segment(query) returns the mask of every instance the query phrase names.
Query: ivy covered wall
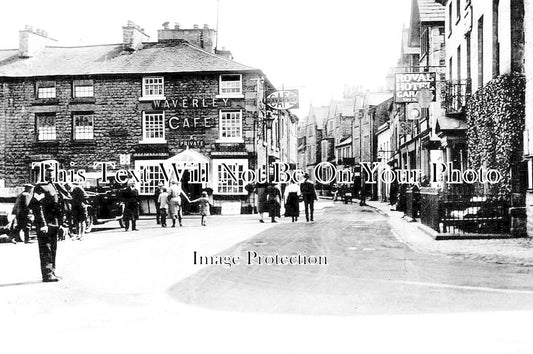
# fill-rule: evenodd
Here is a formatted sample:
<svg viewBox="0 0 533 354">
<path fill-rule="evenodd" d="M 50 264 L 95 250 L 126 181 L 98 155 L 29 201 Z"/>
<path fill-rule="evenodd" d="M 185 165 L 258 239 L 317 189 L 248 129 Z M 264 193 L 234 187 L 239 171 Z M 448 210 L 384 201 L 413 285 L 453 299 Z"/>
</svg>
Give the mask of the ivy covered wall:
<svg viewBox="0 0 533 354">
<path fill-rule="evenodd" d="M 518 177 L 517 167 L 522 158 L 523 144 L 523 133 L 525 122 L 525 85 L 526 81 L 523 75 L 513 73 L 500 76 L 493 80 L 473 94 L 467 106 L 466 114 L 468 127 L 467 135 L 468 141 L 468 156 L 470 168 L 477 169 L 481 167 L 496 169 L 502 174 L 503 178 L 500 183 L 490 187 L 490 194 L 495 196 L 508 197 L 513 190 L 513 184 Z"/>
</svg>

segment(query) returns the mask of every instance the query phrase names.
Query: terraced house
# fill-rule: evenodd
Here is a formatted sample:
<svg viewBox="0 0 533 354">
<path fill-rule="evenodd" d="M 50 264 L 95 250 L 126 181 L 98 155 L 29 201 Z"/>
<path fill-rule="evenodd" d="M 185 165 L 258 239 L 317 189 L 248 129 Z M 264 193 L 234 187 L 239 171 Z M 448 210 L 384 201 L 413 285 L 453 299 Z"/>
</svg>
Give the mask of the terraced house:
<svg viewBox="0 0 533 354">
<path fill-rule="evenodd" d="M 196 171 L 204 176 L 201 182 L 193 183 L 192 170 L 182 175 L 184 188 L 192 198 L 199 196 L 202 190 L 212 191 L 215 204 L 238 212 L 247 207 L 248 193 L 245 180 L 233 177 L 246 170 L 264 168 L 266 161 L 296 162 L 296 117 L 287 111 L 275 111 L 267 113 L 262 103 L 265 95 L 274 88 L 261 70 L 233 61 L 229 51 L 215 49 L 216 31 L 207 26 L 184 29 L 163 24 L 156 42 L 150 42 L 144 30 L 130 21 L 123 29 L 123 43 L 72 47 L 61 47 L 44 32 L 27 28 L 20 32 L 20 48 L 0 51 L 0 179 L 6 187 L 18 186 L 26 182 L 33 182 L 38 171 L 31 165 L 42 160 L 57 160 L 62 170 L 85 170 L 86 183 L 96 183 L 103 167 L 97 162 L 106 162 L 111 171 L 121 169 L 140 171 L 141 179 L 138 183 L 141 195 L 150 196 L 159 182 L 168 183 L 169 179 L 161 168 L 161 162 L 203 163 L 206 168 Z"/>
</svg>

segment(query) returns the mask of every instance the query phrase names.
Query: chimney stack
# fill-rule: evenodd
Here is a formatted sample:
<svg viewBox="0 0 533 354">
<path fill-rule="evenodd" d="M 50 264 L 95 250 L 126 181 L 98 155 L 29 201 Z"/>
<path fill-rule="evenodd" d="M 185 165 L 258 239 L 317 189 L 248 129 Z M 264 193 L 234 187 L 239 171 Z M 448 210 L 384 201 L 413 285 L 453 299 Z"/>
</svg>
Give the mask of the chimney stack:
<svg viewBox="0 0 533 354">
<path fill-rule="evenodd" d="M 26 25 L 24 30 L 19 31 L 19 57 L 28 58 L 34 56 L 39 50 L 43 49 L 48 45 L 55 44 L 57 41 L 49 37 L 47 32 L 41 29 L 34 30 L 32 26 Z"/>
<path fill-rule="evenodd" d="M 192 28 L 181 28 L 180 24 L 176 22 L 173 29 L 170 29 L 163 26 L 163 29 L 158 30 L 158 41 L 184 40 L 193 45 L 211 53 L 215 53 L 215 47 L 216 30 L 212 29 L 205 23 L 201 29 L 198 24 L 194 24 Z"/>
<path fill-rule="evenodd" d="M 127 26 L 123 26 L 123 45 L 125 50 L 134 51 L 142 48 L 142 43 L 149 40 L 149 36 L 145 33 L 143 28 L 136 24 L 132 21 L 128 21 Z"/>
</svg>

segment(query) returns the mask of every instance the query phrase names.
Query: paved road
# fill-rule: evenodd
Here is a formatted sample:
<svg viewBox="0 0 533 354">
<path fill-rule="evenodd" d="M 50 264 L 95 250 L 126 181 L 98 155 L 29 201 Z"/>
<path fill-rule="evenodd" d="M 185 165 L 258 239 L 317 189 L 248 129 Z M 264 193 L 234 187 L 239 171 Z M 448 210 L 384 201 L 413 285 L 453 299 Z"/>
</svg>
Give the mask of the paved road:
<svg viewBox="0 0 533 354">
<path fill-rule="evenodd" d="M 251 266 L 246 263 L 228 268 L 221 266 L 211 266 L 176 284 L 171 292 L 179 301 L 212 309 L 232 311 L 334 315 L 451 313 L 469 311 L 490 311 L 533 310 L 533 283 L 532 268 L 494 264 L 420 254 L 409 249 L 394 236 L 385 217 L 368 207 L 337 204 L 314 223 L 287 223 L 271 229 L 224 251 L 220 255 L 240 255 L 246 260 L 248 251 L 263 255 L 292 255 L 306 251 L 308 255 L 325 255 L 329 265 L 256 265 L 256 259 Z"/>
<path fill-rule="evenodd" d="M 529 268 L 459 260 L 413 252 L 395 238 L 384 217 L 372 209 L 351 205 L 337 204 L 318 215 L 316 222 L 259 224 L 254 216 L 212 217 L 207 227 L 200 227 L 198 218 L 185 220 L 185 228 L 169 229 L 149 227 L 154 220 L 141 222 L 143 230 L 137 233 L 111 230 L 94 234 L 82 242 L 63 242 L 59 244 L 58 270 L 65 278 L 57 284 L 39 283 L 37 245 L 0 245 L 0 347 L 11 353 L 87 353 L 102 352 L 141 353 L 211 352 L 222 353 L 316 353 L 320 352 L 351 353 L 532 353 L 533 342 L 530 338 L 533 301 L 533 283 Z M 243 255 L 248 249 L 263 254 L 291 255 L 297 252 L 327 256 L 328 266 L 235 266 L 229 269 L 218 265 L 208 266 L 193 265 L 194 250 L 203 255 Z"/>
</svg>

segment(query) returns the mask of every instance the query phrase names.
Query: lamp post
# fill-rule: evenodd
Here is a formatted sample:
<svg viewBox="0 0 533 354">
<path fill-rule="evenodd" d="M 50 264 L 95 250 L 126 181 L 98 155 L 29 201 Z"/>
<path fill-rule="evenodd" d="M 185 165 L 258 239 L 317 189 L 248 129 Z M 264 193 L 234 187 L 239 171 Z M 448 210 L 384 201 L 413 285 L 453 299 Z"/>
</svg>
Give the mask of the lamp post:
<svg viewBox="0 0 533 354">
<path fill-rule="evenodd" d="M 275 118 L 273 118 L 272 112 L 267 109 L 266 102 L 265 103 L 265 116 L 263 120 L 264 134 L 265 144 L 266 142 L 265 149 L 265 167 L 266 179 L 267 183 L 270 182 L 270 176 L 269 155 L 269 146 L 268 131 L 272 129 L 272 125 Z"/>
</svg>

